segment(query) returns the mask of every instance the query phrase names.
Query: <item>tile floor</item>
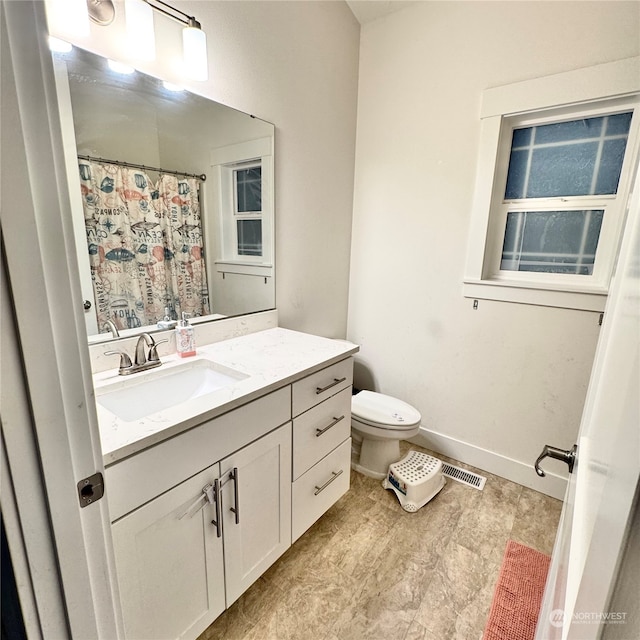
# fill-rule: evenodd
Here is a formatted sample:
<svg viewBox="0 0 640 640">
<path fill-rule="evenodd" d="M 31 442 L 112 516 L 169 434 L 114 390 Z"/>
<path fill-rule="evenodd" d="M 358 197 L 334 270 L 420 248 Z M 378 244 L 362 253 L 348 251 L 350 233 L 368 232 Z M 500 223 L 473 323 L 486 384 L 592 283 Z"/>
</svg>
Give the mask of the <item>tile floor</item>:
<svg viewBox="0 0 640 640">
<path fill-rule="evenodd" d="M 384 490 L 379 482 L 352 471 L 351 489 L 280 558 L 252 587 L 202 634 L 199 640 L 479 640 L 482 636 L 506 542 L 510 538 L 550 555 L 561 510 L 561 502 L 522 486 L 438 455 L 440 459 L 488 477 L 483 492 L 448 479 L 440 494 L 416 513 L 403 512 L 393 492 Z M 403 454 L 410 448 L 437 455 L 413 445 L 402 443 Z"/>
</svg>

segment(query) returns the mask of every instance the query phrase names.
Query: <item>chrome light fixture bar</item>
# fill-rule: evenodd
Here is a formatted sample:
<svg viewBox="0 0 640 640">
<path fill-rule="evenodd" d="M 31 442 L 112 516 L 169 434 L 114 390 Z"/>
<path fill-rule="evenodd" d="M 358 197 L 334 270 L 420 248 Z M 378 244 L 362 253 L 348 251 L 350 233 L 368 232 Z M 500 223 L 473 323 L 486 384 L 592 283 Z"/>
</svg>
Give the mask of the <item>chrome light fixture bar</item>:
<svg viewBox="0 0 640 640">
<path fill-rule="evenodd" d="M 195 80 L 203 81 L 208 79 L 207 45 L 206 36 L 199 21 L 194 17 L 160 0 L 128 0 L 125 4 L 128 38 L 135 56 L 142 59 L 153 59 L 155 52 L 152 13 L 143 11 L 145 5 L 184 25 L 182 31 L 184 64 L 186 75 Z M 112 0 L 86 0 L 87 12 L 91 20 L 98 25 L 107 26 L 115 20 L 115 7 Z"/>
<path fill-rule="evenodd" d="M 182 30 L 183 40 L 183 51 L 185 71 L 192 79 L 202 81 L 207 80 L 208 76 L 207 50 L 206 35 L 202 29 L 200 22 L 196 18 L 185 13 L 160 0 L 143 0 L 153 9 L 185 25 Z"/>
</svg>

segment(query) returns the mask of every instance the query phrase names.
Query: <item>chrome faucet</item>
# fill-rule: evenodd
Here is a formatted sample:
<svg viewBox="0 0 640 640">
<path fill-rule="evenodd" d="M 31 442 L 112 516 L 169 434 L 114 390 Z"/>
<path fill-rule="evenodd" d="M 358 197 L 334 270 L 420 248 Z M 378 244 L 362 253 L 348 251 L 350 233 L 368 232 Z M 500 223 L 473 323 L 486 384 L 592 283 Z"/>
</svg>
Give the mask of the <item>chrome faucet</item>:
<svg viewBox="0 0 640 640">
<path fill-rule="evenodd" d="M 135 365 L 138 367 L 144 367 L 150 360 L 147 359 L 146 351 L 146 347 L 149 346 L 149 356 L 151 356 L 151 349 L 155 347 L 155 340 L 146 332 L 140 335 L 137 342 L 135 350 Z M 159 359 L 154 366 L 160 364 Z"/>
<path fill-rule="evenodd" d="M 113 339 L 114 338 L 119 338 L 120 336 L 118 329 L 114 322 L 110 320 L 106 320 L 106 323 L 108 327 L 112 334 Z"/>
<path fill-rule="evenodd" d="M 162 363 L 158 355 L 157 350 L 158 345 L 169 341 L 165 340 L 157 342 L 148 333 L 144 333 L 139 336 L 136 346 L 135 351 L 134 363 L 127 353 L 121 350 L 114 350 L 105 352 L 105 355 L 120 355 L 119 375 L 127 375 L 160 366 Z M 148 353 L 145 349 L 149 347 Z"/>
</svg>

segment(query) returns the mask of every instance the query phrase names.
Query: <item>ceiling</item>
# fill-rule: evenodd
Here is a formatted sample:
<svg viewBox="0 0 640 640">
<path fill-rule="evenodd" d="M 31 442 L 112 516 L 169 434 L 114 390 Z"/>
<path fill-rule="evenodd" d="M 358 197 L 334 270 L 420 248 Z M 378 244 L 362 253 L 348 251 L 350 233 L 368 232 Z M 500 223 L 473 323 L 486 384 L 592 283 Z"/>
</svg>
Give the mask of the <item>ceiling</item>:
<svg viewBox="0 0 640 640">
<path fill-rule="evenodd" d="M 371 22 L 377 19 L 404 8 L 409 5 L 414 4 L 415 0 L 346 0 L 349 7 L 361 25 Z"/>
</svg>

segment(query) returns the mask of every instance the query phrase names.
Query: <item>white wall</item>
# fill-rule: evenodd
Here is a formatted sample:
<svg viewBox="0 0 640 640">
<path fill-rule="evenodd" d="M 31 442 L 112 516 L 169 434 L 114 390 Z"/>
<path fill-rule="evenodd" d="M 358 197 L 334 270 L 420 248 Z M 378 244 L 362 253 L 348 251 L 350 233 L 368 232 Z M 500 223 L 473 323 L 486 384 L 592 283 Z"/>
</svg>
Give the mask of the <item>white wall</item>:
<svg viewBox="0 0 640 640">
<path fill-rule="evenodd" d="M 479 135 L 480 93 L 486 88 L 637 55 L 640 48 L 640 2 L 422 2 L 364 26 L 361 37 L 353 235 L 348 326 L 348 338 L 361 345 L 355 383 L 403 398 L 421 411 L 428 441 L 435 449 L 547 492 L 560 494 L 564 483 L 553 477 L 540 482 L 530 467 L 545 443 L 569 449 L 575 441 L 598 334 L 598 314 L 480 300 L 478 311 L 461 293 Z M 545 468 L 563 475 L 563 464 L 550 460 Z"/>
<path fill-rule="evenodd" d="M 344 2 L 298 2 L 181 0 L 175 4 L 186 13 L 196 15 L 208 37 L 209 81 L 200 83 L 186 81 L 176 65 L 180 46 L 180 26 L 156 13 L 157 62 L 137 65 L 141 70 L 183 84 L 200 94 L 275 124 L 276 293 L 281 326 L 331 337 L 344 337 L 346 330 L 356 119 L 359 25 Z M 100 54 L 126 61 L 122 4 L 117 2 L 118 14 L 115 24 L 107 28 L 92 25 L 89 38 L 66 37 L 79 45 Z M 64 11 L 62 22 L 52 25 L 52 32 L 64 37 Z"/>
</svg>

